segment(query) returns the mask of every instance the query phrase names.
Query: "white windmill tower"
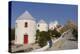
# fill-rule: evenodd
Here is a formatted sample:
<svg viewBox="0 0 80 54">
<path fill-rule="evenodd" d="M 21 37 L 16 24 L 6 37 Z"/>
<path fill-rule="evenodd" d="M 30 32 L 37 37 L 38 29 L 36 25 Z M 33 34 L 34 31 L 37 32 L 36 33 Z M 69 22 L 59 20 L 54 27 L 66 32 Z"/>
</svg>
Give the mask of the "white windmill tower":
<svg viewBox="0 0 80 54">
<path fill-rule="evenodd" d="M 15 25 L 15 44 L 30 44 L 35 42 L 36 28 L 36 24 L 35 20 L 28 11 L 25 11 L 24 13 L 17 18 Z"/>
<path fill-rule="evenodd" d="M 44 20 L 40 20 L 37 25 L 37 29 L 40 31 L 48 31 L 48 25 Z"/>
</svg>

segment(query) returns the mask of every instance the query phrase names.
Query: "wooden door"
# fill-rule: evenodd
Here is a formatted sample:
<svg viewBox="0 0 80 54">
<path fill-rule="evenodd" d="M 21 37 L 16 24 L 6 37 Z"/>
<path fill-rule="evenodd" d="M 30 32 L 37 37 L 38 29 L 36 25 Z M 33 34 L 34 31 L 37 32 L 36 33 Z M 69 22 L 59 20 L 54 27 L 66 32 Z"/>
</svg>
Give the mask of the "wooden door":
<svg viewBox="0 0 80 54">
<path fill-rule="evenodd" d="M 28 35 L 24 35 L 24 44 L 27 44 L 28 42 Z"/>
</svg>

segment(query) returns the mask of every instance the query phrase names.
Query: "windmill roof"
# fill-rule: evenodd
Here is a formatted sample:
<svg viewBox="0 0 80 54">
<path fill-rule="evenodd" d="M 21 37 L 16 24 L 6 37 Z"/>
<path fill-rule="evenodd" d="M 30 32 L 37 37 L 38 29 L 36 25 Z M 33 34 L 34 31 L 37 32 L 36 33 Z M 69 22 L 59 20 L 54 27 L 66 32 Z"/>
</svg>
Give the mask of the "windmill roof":
<svg viewBox="0 0 80 54">
<path fill-rule="evenodd" d="M 20 15 L 17 19 L 18 20 L 35 20 L 32 16 L 28 11 L 26 11 Z"/>
<path fill-rule="evenodd" d="M 40 20 L 39 23 L 47 23 L 43 20 Z"/>
</svg>

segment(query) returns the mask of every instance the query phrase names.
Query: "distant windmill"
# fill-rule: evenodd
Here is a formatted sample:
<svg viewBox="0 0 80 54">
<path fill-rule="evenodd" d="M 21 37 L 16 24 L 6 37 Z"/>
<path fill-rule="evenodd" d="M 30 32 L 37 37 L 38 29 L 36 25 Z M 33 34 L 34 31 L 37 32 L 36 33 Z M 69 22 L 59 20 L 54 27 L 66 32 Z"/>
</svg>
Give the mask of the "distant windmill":
<svg viewBox="0 0 80 54">
<path fill-rule="evenodd" d="M 37 25 L 37 29 L 40 31 L 48 31 L 48 25 L 44 20 L 40 20 Z"/>
</svg>

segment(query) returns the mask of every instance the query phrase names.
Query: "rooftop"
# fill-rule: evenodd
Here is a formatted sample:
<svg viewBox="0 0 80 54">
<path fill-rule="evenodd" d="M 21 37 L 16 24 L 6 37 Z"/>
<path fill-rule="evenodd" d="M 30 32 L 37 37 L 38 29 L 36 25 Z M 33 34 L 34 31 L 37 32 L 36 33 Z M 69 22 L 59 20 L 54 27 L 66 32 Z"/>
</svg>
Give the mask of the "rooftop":
<svg viewBox="0 0 80 54">
<path fill-rule="evenodd" d="M 28 11 L 26 11 L 20 15 L 17 19 L 18 20 L 35 20 L 32 16 Z"/>
</svg>

